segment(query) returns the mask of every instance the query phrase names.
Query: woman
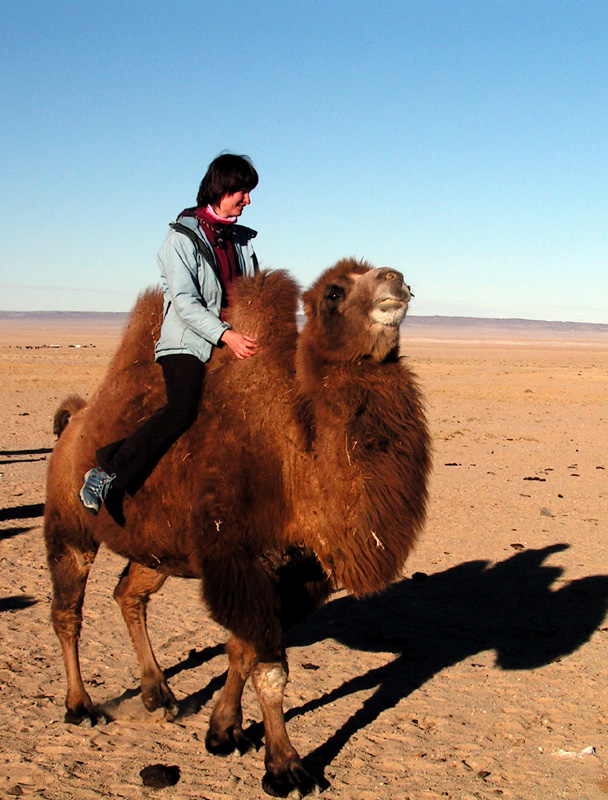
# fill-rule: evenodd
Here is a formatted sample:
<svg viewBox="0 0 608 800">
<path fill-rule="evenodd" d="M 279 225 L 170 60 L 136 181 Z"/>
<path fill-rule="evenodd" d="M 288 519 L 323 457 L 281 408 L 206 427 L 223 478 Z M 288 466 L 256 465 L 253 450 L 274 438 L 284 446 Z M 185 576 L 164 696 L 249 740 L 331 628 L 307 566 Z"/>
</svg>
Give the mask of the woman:
<svg viewBox="0 0 608 800">
<path fill-rule="evenodd" d="M 86 472 L 79 496 L 83 506 L 93 514 L 98 513 L 110 490 L 135 493 L 173 442 L 191 426 L 197 415 L 206 364 L 216 346 L 227 346 L 239 360 L 257 353 L 257 343 L 251 336 L 232 330 L 224 318 L 234 281 L 241 275 L 253 275 L 257 270 L 257 260 L 251 243 L 257 232 L 236 223 L 244 208 L 250 204 L 250 193 L 258 184 L 258 175 L 249 157 L 223 153 L 211 163 L 200 185 L 195 208 L 185 209 L 172 226 L 158 254 L 164 300 L 163 322 L 159 339 L 155 347 L 155 357 L 163 371 L 167 402 L 127 438 L 109 444 L 97 451 L 98 466 Z"/>
</svg>

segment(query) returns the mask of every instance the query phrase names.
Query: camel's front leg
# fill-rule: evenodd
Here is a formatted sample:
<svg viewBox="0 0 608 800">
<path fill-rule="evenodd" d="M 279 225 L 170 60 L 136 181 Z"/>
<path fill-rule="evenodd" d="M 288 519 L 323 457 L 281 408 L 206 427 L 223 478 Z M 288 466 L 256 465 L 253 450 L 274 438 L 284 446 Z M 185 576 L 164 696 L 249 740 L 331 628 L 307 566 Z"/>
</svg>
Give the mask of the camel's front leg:
<svg viewBox="0 0 608 800">
<path fill-rule="evenodd" d="M 252 679 L 262 711 L 264 723 L 266 743 L 265 765 L 267 770 L 262 783 L 264 791 L 275 797 L 285 797 L 295 790 L 304 796 L 319 788 L 319 784 L 304 768 L 297 752 L 291 743 L 286 730 L 283 709 L 283 699 L 288 673 L 286 661 L 258 663 L 252 671 Z"/>
<path fill-rule="evenodd" d="M 206 739 L 207 750 L 213 754 L 224 755 L 231 753 L 236 749 L 241 753 L 245 753 L 252 747 L 252 743 L 244 734 L 242 728 L 242 711 L 241 702 L 244 686 L 257 660 L 256 652 L 253 647 L 242 640 L 233 636 L 227 643 L 226 648 L 229 659 L 229 667 L 226 682 L 212 715 Z"/>
<path fill-rule="evenodd" d="M 167 577 L 154 570 L 131 561 L 124 571 L 114 592 L 114 597 L 121 610 L 135 648 L 140 667 L 142 699 L 147 709 L 151 712 L 164 706 L 166 718 L 173 719 L 179 713 L 177 702 L 154 655 L 148 634 L 146 620 L 146 608 L 150 595 L 160 589 Z"/>
<path fill-rule="evenodd" d="M 215 752 L 221 744 L 230 741 L 230 731 L 240 731 L 241 719 L 241 693 L 250 673 L 263 714 L 266 742 L 266 774 L 263 781 L 263 790 L 274 796 L 286 796 L 294 790 L 305 796 L 319 784 L 303 768 L 300 757 L 289 741 L 285 727 L 283 708 L 283 695 L 287 679 L 287 668 L 282 640 L 282 628 L 279 615 L 280 601 L 276 585 L 260 559 L 254 559 L 244 550 L 237 548 L 230 550 L 228 541 L 222 552 L 222 558 L 208 558 L 202 561 L 203 579 L 203 595 L 215 620 L 233 632 L 229 654 L 231 660 L 226 686 L 212 717 L 208 738 L 208 748 Z"/>
</svg>

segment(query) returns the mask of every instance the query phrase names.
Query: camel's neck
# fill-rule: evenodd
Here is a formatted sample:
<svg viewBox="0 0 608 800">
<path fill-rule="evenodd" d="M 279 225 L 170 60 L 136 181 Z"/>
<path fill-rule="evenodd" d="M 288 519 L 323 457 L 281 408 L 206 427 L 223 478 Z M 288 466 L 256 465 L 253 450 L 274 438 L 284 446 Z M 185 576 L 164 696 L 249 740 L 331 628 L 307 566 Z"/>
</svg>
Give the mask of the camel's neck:
<svg viewBox="0 0 608 800">
<path fill-rule="evenodd" d="M 382 363 L 367 359 L 341 364 L 323 362 L 312 352 L 304 350 L 298 353 L 297 370 L 299 388 L 307 409 L 314 468 L 322 493 L 324 530 L 319 530 L 319 544 L 315 549 L 320 560 L 341 586 L 356 594 L 379 590 L 396 576 L 422 522 L 426 495 L 425 480 L 428 469 L 428 435 L 417 389 L 411 374 L 396 360 Z M 332 542 L 325 552 L 323 542 Z"/>
<path fill-rule="evenodd" d="M 311 411 L 314 415 L 316 426 L 325 424 L 331 430 L 341 426 L 348 425 L 359 412 L 362 403 L 366 403 L 371 393 L 382 392 L 382 384 L 393 379 L 402 380 L 397 363 L 397 350 L 395 346 L 384 353 L 384 360 L 379 360 L 368 354 L 354 353 L 352 358 L 339 360 L 335 351 L 328 352 L 330 348 L 312 344 L 301 337 L 299 338 L 296 359 L 296 372 L 298 392 L 306 399 Z"/>
<path fill-rule="evenodd" d="M 399 328 L 372 322 L 366 330 L 352 329 L 347 325 L 334 331 L 330 327 L 326 330 L 317 325 L 309 322 L 298 338 L 298 349 L 302 354 L 307 353 L 309 366 L 321 371 L 326 367 L 357 363 L 369 359 L 379 363 L 391 358 L 399 349 Z"/>
</svg>

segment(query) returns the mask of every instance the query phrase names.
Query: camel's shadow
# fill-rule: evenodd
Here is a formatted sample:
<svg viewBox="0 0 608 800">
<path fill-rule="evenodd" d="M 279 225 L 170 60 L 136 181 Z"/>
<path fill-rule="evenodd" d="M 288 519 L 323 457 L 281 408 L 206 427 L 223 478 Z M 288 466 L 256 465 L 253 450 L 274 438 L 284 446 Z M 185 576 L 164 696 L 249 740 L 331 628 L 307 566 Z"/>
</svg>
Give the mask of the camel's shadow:
<svg viewBox="0 0 608 800">
<path fill-rule="evenodd" d="M 501 562 L 471 561 L 431 575 L 418 575 L 395 584 L 382 594 L 364 600 L 342 597 L 328 604 L 309 620 L 290 633 L 287 646 L 304 646 L 330 637 L 355 650 L 396 653 L 397 657 L 389 663 L 350 680 L 328 693 L 288 712 L 285 719 L 301 715 L 356 692 L 376 690 L 330 739 L 310 753 L 305 759 L 309 769 L 317 774 L 330 764 L 351 737 L 444 669 L 480 652 L 496 650 L 496 665 L 503 669 L 532 669 L 548 664 L 556 658 L 573 652 L 587 641 L 604 620 L 608 607 L 608 575 L 589 576 L 566 584 L 554 592 L 550 586 L 563 574 L 562 568 L 542 563 L 551 555 L 567 549 L 569 545 L 558 544 L 544 548 L 521 551 Z"/>
<path fill-rule="evenodd" d="M 549 556 L 569 548 L 566 544 L 556 544 L 545 548 L 525 550 L 495 564 L 485 561 L 470 561 L 428 576 L 419 574 L 393 585 L 386 592 L 360 601 L 347 596 L 334 599 L 287 635 L 287 647 L 303 647 L 331 637 L 354 650 L 397 654 L 392 662 L 346 681 L 330 692 L 285 713 L 289 720 L 359 691 L 376 690 L 330 738 L 305 757 L 306 766 L 317 776 L 331 763 L 352 736 L 446 668 L 485 650 L 496 650 L 496 665 L 503 669 L 534 669 L 572 652 L 585 643 L 604 620 L 608 607 L 608 575 L 591 576 L 572 581 L 555 590 L 550 587 L 563 573 L 562 567 L 543 564 Z M 213 677 L 206 687 L 180 700 L 180 717 L 196 713 L 222 685 L 225 675 Z M 192 650 L 187 659 L 166 670 L 167 678 L 199 666 L 221 653 L 221 644 L 201 651 Z M 262 740 L 262 723 L 255 723 L 246 732 L 255 743 Z M 138 694 L 139 690 L 128 690 L 119 700 Z"/>
</svg>

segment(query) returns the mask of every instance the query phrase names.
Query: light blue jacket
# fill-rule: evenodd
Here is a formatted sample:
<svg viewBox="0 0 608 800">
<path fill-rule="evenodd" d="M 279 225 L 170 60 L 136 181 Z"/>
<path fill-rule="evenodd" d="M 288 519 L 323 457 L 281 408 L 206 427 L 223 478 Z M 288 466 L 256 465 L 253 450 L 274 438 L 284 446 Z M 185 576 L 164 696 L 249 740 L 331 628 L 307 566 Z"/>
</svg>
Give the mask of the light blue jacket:
<svg viewBox="0 0 608 800">
<path fill-rule="evenodd" d="M 201 238 L 213 259 L 213 264 L 200 253 L 188 236 L 171 228 L 159 250 L 157 258 L 161 274 L 161 281 L 164 297 L 163 319 L 160 337 L 155 347 L 155 359 L 174 354 L 191 354 L 206 362 L 225 331 L 231 326 L 220 319 L 222 288 L 217 272 L 215 254 L 196 217 L 180 216 L 177 221 L 182 225 L 191 229 Z M 234 225 L 235 245 L 241 275 L 252 276 L 257 270 L 257 261 L 251 241 L 258 234 L 246 226 Z"/>
</svg>

